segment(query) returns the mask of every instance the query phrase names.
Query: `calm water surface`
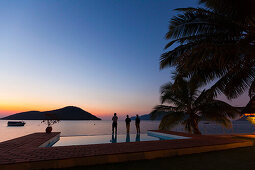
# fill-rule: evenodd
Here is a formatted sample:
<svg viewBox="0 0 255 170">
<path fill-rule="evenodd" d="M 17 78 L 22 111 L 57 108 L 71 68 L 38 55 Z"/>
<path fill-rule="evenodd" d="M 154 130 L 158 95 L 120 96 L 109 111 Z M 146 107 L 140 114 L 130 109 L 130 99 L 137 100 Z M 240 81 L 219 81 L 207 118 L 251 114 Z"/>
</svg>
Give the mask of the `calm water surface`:
<svg viewBox="0 0 255 170">
<path fill-rule="evenodd" d="M 61 121 L 60 123 L 53 125 L 53 131 L 57 132 L 61 132 L 61 136 L 92 135 L 111 135 L 111 121 Z M 47 126 L 40 121 L 34 120 L 25 121 L 26 125 L 23 127 L 7 127 L 7 120 L 0 120 L 0 142 L 18 137 L 37 132 L 44 132 L 46 127 Z M 204 124 L 204 122 L 200 123 L 199 127 L 200 127 L 202 134 L 215 134 L 238 133 L 251 133 L 255 132 L 255 126 L 251 124 L 247 121 L 234 121 L 232 129 L 225 129 L 218 125 L 212 123 L 208 124 Z M 158 129 L 159 121 L 141 121 L 141 133 L 145 133 L 149 130 L 154 130 Z M 118 134 L 125 134 L 126 130 L 125 123 L 124 121 L 118 121 Z M 131 126 L 130 133 L 134 134 L 136 133 L 134 121 L 132 121 Z M 183 126 L 177 126 L 171 130 L 178 131 L 184 131 Z"/>
<path fill-rule="evenodd" d="M 121 134 L 116 135 L 112 134 L 113 135 L 108 135 L 90 136 L 79 136 L 61 137 L 60 139 L 56 144 L 55 142 L 54 146 L 61 146 L 80 145 L 98 144 L 109 143 L 117 143 L 130 142 L 147 141 L 151 141 L 160 140 L 160 138 L 155 137 L 147 135 L 148 134 L 125 134 L 119 135 Z"/>
<path fill-rule="evenodd" d="M 65 136 L 86 135 L 108 135 L 112 133 L 112 121 L 61 121 L 58 123 L 53 125 L 53 132 L 61 132 L 61 136 Z M 0 120 L 0 142 L 18 137 L 37 132 L 45 132 L 46 125 L 37 120 L 29 120 L 25 121 L 26 123 L 24 127 L 8 127 L 7 124 L 8 120 Z M 158 129 L 159 121 L 141 121 L 141 133 L 146 133 L 148 129 L 149 130 Z M 118 134 L 125 134 L 126 130 L 125 122 L 123 121 L 118 121 Z M 136 133 L 135 124 L 132 120 L 130 129 L 130 133 Z"/>
</svg>

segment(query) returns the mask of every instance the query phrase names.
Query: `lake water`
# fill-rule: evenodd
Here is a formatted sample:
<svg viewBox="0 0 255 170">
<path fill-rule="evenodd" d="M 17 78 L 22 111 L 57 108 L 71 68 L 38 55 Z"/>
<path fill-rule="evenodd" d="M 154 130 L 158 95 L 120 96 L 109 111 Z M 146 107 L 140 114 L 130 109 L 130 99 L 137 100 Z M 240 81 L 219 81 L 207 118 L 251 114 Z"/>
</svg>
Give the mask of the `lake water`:
<svg viewBox="0 0 255 170">
<path fill-rule="evenodd" d="M 62 121 L 57 124 L 53 125 L 53 132 L 61 132 L 61 136 L 74 136 L 79 135 L 83 136 L 90 135 L 111 135 L 111 121 Z M 23 127 L 7 127 L 7 120 L 0 120 L 0 142 L 18 137 L 37 132 L 45 132 L 46 125 L 37 120 L 33 120 L 25 121 L 26 125 Z M 255 132 L 255 126 L 251 124 L 247 121 L 233 121 L 233 129 L 225 129 L 218 125 L 212 123 L 208 124 L 204 124 L 202 121 L 199 125 L 200 129 L 203 134 L 212 134 L 247 133 L 251 133 Z M 145 133 L 149 130 L 154 130 L 158 129 L 160 121 L 141 121 L 141 133 Z M 126 132 L 125 121 L 118 121 L 118 134 L 125 134 Z M 136 132 L 134 121 L 131 122 L 130 134 L 135 134 Z M 179 131 L 183 132 L 184 130 L 183 126 L 178 126 L 172 129 L 175 131 Z"/>
</svg>

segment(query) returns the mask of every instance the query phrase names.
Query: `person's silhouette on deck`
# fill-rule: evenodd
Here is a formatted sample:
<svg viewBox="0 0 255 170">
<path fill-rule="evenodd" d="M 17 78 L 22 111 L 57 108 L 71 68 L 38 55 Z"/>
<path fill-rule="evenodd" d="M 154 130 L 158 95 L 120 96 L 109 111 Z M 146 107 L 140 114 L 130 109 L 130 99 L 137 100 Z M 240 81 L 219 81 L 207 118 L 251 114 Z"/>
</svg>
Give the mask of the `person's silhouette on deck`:
<svg viewBox="0 0 255 170">
<path fill-rule="evenodd" d="M 129 115 L 127 115 L 126 120 L 125 118 L 127 132 L 128 134 L 130 131 L 130 126 L 131 118 L 130 120 Z"/>
<path fill-rule="evenodd" d="M 112 124 L 112 134 L 114 133 L 114 129 L 116 134 L 117 134 L 117 124 L 118 118 L 115 112 L 114 115 L 112 119 L 113 123 Z"/>
<path fill-rule="evenodd" d="M 141 134 L 140 133 L 140 119 L 137 113 L 136 117 L 135 122 L 137 133 Z"/>
</svg>

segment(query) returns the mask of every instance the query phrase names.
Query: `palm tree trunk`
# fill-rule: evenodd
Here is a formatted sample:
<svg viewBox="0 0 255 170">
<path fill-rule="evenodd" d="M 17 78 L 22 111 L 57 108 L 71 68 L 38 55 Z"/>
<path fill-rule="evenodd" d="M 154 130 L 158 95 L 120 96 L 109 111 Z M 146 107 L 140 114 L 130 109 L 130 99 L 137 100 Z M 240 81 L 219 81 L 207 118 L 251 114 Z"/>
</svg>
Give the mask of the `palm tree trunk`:
<svg viewBox="0 0 255 170">
<path fill-rule="evenodd" d="M 198 122 L 196 116 L 197 115 L 193 115 L 192 117 L 192 121 L 191 125 L 193 129 L 193 133 L 196 134 L 197 134 L 201 135 L 201 133 L 198 127 Z"/>
<path fill-rule="evenodd" d="M 196 134 L 202 135 L 201 134 L 201 133 L 198 127 L 198 124 L 197 123 L 193 125 L 193 133 Z"/>
</svg>

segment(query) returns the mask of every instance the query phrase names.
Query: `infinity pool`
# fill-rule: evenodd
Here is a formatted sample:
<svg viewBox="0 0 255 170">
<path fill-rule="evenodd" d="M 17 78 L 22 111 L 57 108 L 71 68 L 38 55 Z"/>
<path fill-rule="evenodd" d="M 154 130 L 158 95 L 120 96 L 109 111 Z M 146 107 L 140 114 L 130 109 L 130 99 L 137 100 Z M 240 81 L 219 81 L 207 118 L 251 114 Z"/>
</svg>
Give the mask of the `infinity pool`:
<svg viewBox="0 0 255 170">
<path fill-rule="evenodd" d="M 189 137 L 184 137 L 180 136 L 172 135 L 165 134 L 152 132 L 148 132 L 147 134 L 136 134 L 116 135 L 107 135 L 87 136 L 64 136 L 60 137 L 60 140 L 53 145 L 53 147 L 58 146 L 62 146 L 81 145 L 98 144 L 113 143 L 134 142 L 145 141 L 167 140 L 176 139 L 185 139 Z"/>
</svg>

